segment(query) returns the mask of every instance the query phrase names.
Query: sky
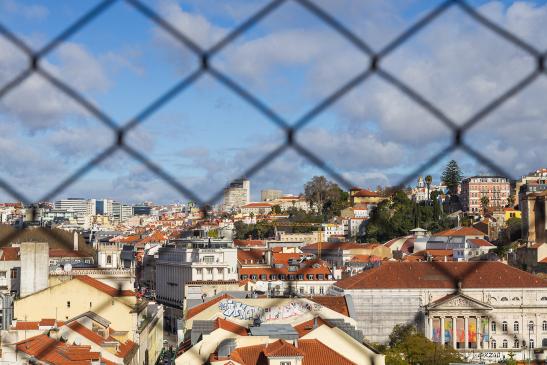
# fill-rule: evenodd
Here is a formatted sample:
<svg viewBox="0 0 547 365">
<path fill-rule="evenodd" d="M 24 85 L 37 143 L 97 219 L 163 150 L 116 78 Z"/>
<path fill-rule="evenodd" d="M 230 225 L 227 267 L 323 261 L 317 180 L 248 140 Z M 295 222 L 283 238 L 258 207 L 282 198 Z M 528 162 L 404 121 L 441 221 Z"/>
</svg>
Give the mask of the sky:
<svg viewBox="0 0 547 365">
<path fill-rule="evenodd" d="M 205 201 L 283 143 L 285 131 L 207 73 L 129 132 L 125 142 Z M 124 125 L 160 96 L 199 68 L 200 59 L 172 36 L 124 2 L 119 1 L 41 59 L 41 67 L 68 84 L 120 125 Z M 367 69 L 370 58 L 295 1 L 287 1 L 216 54 L 209 62 L 291 124 L 351 79 Z M 379 185 L 394 185 L 451 143 L 451 131 L 422 107 L 375 75 L 358 85 L 296 133 L 295 138 L 353 185 L 371 189 Z M 533 71 L 536 61 L 529 54 L 484 28 L 455 6 L 451 8 L 383 59 L 380 66 L 414 89 L 460 125 L 471 116 Z M 0 178 L 33 201 L 40 200 L 60 182 L 112 144 L 115 140 L 112 130 L 36 73 L 0 99 Z M 464 141 L 516 178 L 547 165 L 547 102 L 547 77 L 543 76 L 466 132 Z M 117 151 L 50 200 L 67 197 L 111 198 L 132 204 L 150 200 L 160 203 L 188 201 L 188 197 L 181 194 L 123 151 Z M 315 4 L 335 17 L 377 52 L 437 5 L 437 1 L 317 0 Z M 267 1 L 151 0 L 143 2 L 204 50 L 209 48 L 265 5 Z M 37 51 L 99 1 L 44 1 L 0 0 L 0 23 Z M 544 26 L 547 22 L 547 6 L 544 2 L 470 1 L 480 13 L 544 53 L 547 48 Z M 250 177 L 253 199 L 259 199 L 260 189 L 275 188 L 297 195 L 311 177 L 326 174 L 290 148 Z M 26 55 L 0 35 L 0 88 L 25 69 Z M 462 151 L 455 151 L 421 173 L 433 175 L 435 184 L 447 160 L 456 158 L 466 176 L 492 172 Z M 15 200 L 6 191 L 0 191 L 0 200 Z"/>
</svg>

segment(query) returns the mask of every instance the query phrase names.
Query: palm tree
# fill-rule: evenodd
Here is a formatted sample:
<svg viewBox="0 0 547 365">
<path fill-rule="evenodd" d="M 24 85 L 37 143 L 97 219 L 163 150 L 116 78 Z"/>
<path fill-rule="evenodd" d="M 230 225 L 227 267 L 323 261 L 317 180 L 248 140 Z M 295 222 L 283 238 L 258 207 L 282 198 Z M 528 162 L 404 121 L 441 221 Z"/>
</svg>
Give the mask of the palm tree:
<svg viewBox="0 0 547 365">
<path fill-rule="evenodd" d="M 427 187 L 427 200 L 429 203 L 430 197 L 430 188 L 432 181 L 432 177 L 431 175 L 427 175 L 425 178 L 425 182 Z"/>
</svg>

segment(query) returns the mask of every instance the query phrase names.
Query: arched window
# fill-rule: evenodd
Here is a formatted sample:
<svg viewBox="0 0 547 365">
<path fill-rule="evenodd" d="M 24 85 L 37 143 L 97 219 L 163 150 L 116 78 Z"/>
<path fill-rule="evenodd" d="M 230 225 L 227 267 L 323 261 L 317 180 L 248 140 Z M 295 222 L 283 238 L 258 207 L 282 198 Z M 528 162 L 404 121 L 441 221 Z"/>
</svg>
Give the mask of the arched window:
<svg viewBox="0 0 547 365">
<path fill-rule="evenodd" d="M 502 296 L 501 301 L 508 301 L 508 298 L 507 297 L 503 297 Z"/>
<path fill-rule="evenodd" d="M 543 321 L 542 326 L 542 330 L 545 332 L 547 332 L 547 321 Z"/>
<path fill-rule="evenodd" d="M 491 324 L 491 328 L 492 332 L 496 332 L 496 322 L 493 321 Z"/>
<path fill-rule="evenodd" d="M 514 323 L 514 331 L 517 332 L 519 331 L 519 323 L 520 322 L 516 321 Z"/>
<path fill-rule="evenodd" d="M 503 321 L 502 324 L 502 330 L 503 332 L 507 332 L 508 330 L 508 325 L 506 321 Z"/>
<path fill-rule="evenodd" d="M 547 297 L 543 297 L 542 296 L 541 301 L 547 301 Z"/>
<path fill-rule="evenodd" d="M 534 349 L 535 348 L 534 339 L 530 339 L 529 341 L 529 345 L 531 349 Z"/>
<path fill-rule="evenodd" d="M 534 323 L 533 321 L 529 321 L 528 327 L 529 331 L 533 332 L 534 330 Z"/>
<path fill-rule="evenodd" d="M 496 340 L 492 339 L 491 342 L 491 347 L 492 349 L 496 349 Z"/>
<path fill-rule="evenodd" d="M 508 342 L 505 338 L 502 343 L 502 347 L 504 348 L 508 348 Z"/>
<path fill-rule="evenodd" d="M 514 345 L 513 347 L 517 349 L 520 347 L 520 341 L 517 339 L 514 340 Z"/>
<path fill-rule="evenodd" d="M 512 301 L 518 301 L 521 300 L 517 297 L 514 297 L 513 296 Z"/>
<path fill-rule="evenodd" d="M 107 255 L 106 259 L 106 263 L 109 264 L 113 263 L 112 262 L 112 257 L 111 255 Z"/>
</svg>

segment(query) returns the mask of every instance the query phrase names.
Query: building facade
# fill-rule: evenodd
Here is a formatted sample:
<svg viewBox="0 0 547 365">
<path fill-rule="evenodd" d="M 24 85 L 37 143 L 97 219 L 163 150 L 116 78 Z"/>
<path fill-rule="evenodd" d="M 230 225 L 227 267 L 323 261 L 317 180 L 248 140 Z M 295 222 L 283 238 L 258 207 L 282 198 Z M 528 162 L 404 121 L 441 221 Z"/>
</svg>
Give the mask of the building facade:
<svg viewBox="0 0 547 365">
<path fill-rule="evenodd" d="M 508 204 L 510 196 L 510 184 L 507 178 L 499 176 L 473 176 L 462 180 L 461 187 L 460 199 L 463 211 L 467 212 L 476 213 L 482 212 L 483 208 L 480 198 L 487 197 L 489 201 L 488 207 L 494 209 L 500 209 L 504 207 Z"/>
<path fill-rule="evenodd" d="M 547 346 L 547 281 L 499 262 L 413 262 L 392 262 L 340 281 L 333 288 L 334 293 L 352 295 L 358 328 L 363 330 L 366 340 L 385 343 L 394 326 L 398 324 L 411 323 L 432 341 L 452 346 L 470 360 L 501 360 L 512 352 L 518 360 L 524 360 L 535 349 Z"/>
<path fill-rule="evenodd" d="M 244 205 L 249 204 L 250 200 L 250 181 L 246 179 L 239 179 L 233 181 L 224 191 L 224 198 L 223 209 L 226 211 L 236 210 L 239 209 Z"/>
</svg>

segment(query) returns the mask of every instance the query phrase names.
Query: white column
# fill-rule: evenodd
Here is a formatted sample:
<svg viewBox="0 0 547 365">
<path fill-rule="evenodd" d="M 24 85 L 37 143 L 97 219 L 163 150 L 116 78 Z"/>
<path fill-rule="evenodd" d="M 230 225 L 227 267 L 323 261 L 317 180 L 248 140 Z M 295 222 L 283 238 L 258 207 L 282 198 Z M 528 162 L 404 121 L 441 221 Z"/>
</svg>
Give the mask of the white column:
<svg viewBox="0 0 547 365">
<path fill-rule="evenodd" d="M 457 345 L 457 316 L 453 316 L 452 319 L 452 334 L 453 348 L 456 349 Z"/>
<path fill-rule="evenodd" d="M 440 329 L 441 334 L 440 339 L 441 339 L 441 343 L 444 347 L 445 342 L 444 323 L 445 317 L 443 316 L 442 315 L 440 319 L 440 323 L 441 331 Z"/>
<path fill-rule="evenodd" d="M 469 317 L 467 316 L 465 316 L 464 319 L 464 331 L 465 331 L 464 335 L 465 341 L 464 348 L 466 349 L 468 348 L 468 344 L 469 340 L 468 335 Z"/>
</svg>

